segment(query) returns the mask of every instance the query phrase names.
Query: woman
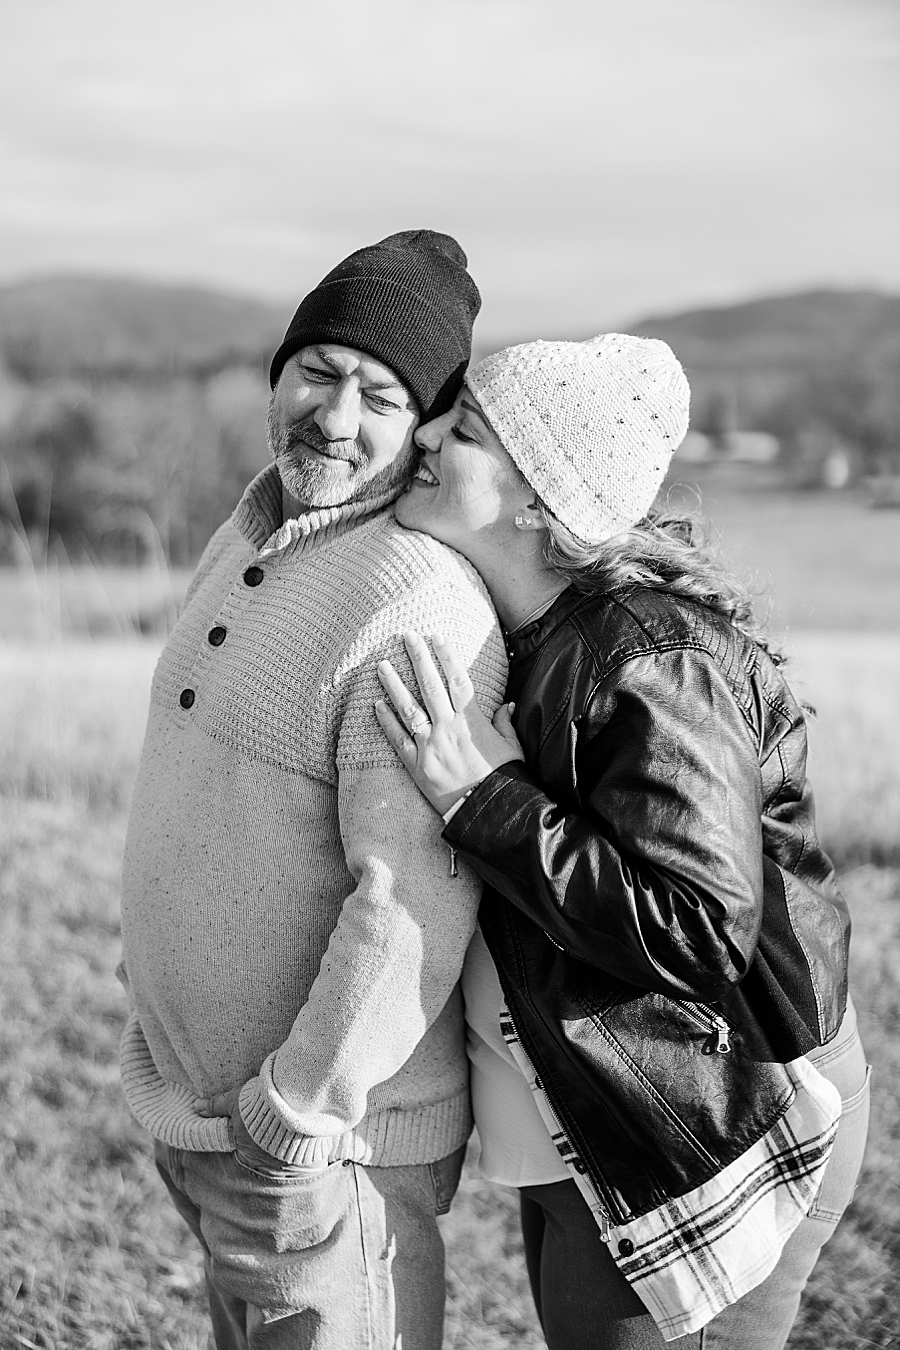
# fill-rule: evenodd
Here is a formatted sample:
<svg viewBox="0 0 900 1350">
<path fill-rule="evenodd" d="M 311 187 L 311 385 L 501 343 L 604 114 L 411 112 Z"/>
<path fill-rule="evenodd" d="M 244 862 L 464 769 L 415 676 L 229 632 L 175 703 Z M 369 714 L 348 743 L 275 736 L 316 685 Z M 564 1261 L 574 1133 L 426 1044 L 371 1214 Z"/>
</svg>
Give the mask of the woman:
<svg viewBox="0 0 900 1350">
<path fill-rule="evenodd" d="M 485 881 L 480 924 L 465 970 L 474 1102 L 485 1176 L 520 1187 L 525 1259 L 550 1350 L 641 1350 L 662 1345 L 775 1349 L 784 1345 L 808 1274 L 852 1194 L 865 1140 L 868 1100 L 866 1068 L 846 991 L 847 913 L 819 843 L 805 770 L 805 721 L 740 592 L 693 542 L 687 524 L 647 513 L 688 421 L 688 381 L 667 345 L 611 333 L 584 343 L 533 343 L 496 354 L 472 369 L 452 411 L 417 433 L 423 459 L 397 518 L 457 548 L 481 571 L 508 636 L 511 703 L 490 722 L 477 708 L 465 669 L 438 634 L 432 639 L 448 688 L 418 634 L 406 638 L 420 692 L 410 691 L 388 664 L 379 673 L 399 719 L 382 700 L 375 711 L 399 757 L 445 822 L 444 838 Z"/>
</svg>

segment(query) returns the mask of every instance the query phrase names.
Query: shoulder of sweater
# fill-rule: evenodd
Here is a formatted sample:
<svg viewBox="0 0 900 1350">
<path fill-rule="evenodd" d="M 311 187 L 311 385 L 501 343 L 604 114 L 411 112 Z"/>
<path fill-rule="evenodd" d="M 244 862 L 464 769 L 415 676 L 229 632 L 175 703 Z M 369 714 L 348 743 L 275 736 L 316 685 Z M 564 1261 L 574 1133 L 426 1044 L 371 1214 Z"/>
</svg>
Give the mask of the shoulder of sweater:
<svg viewBox="0 0 900 1350">
<path fill-rule="evenodd" d="M 235 524 L 233 519 L 229 518 L 224 521 L 213 534 L 207 546 L 207 550 L 221 552 L 227 547 L 236 547 L 245 552 L 254 551 L 254 546 L 242 533 Z"/>
<path fill-rule="evenodd" d="M 353 532 L 352 548 L 334 556 L 341 576 L 335 593 L 342 601 L 336 624 L 347 637 L 332 677 L 336 686 L 353 671 L 376 667 L 378 660 L 388 657 L 406 670 L 407 660 L 401 635 L 410 628 L 428 636 L 440 631 L 449 636 L 467 662 L 477 661 L 479 682 L 500 699 L 506 680 L 506 656 L 498 621 L 490 597 L 478 573 L 461 555 L 427 535 L 405 529 L 394 520 L 392 510 Z"/>
<path fill-rule="evenodd" d="M 346 550 L 348 566 L 366 566 L 370 585 L 388 602 L 396 596 L 407 597 L 413 590 L 424 594 L 438 588 L 477 596 L 493 609 L 487 589 L 478 572 L 461 554 L 427 534 L 405 528 L 398 523 L 391 506 L 365 522 L 340 541 L 340 547 Z"/>
</svg>

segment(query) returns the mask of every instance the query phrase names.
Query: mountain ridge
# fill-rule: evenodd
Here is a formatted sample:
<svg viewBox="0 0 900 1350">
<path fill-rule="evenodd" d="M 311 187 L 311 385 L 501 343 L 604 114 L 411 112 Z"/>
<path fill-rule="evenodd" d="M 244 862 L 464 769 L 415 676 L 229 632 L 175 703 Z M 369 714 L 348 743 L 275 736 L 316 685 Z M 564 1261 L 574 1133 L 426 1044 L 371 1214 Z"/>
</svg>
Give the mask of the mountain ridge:
<svg viewBox="0 0 900 1350">
<path fill-rule="evenodd" d="M 231 365 L 250 365 L 264 370 L 285 329 L 293 307 L 203 286 L 163 283 L 116 276 L 60 275 L 30 278 L 0 286 L 0 360 L 14 375 L 29 381 L 70 376 L 204 375 Z M 878 291 L 821 288 L 681 311 L 675 314 L 646 316 L 622 327 L 670 342 L 701 392 L 720 380 L 774 388 L 811 374 L 828 375 L 836 370 L 861 371 L 878 380 L 897 377 L 896 365 L 900 360 L 900 296 Z M 476 334 L 476 359 L 482 348 Z"/>
<path fill-rule="evenodd" d="M 70 375 L 201 375 L 230 365 L 265 363 L 280 340 L 291 311 L 255 298 L 196 285 L 155 282 L 120 276 L 57 275 L 30 278 L 0 286 L 0 359 L 14 374 L 30 381 Z"/>
</svg>

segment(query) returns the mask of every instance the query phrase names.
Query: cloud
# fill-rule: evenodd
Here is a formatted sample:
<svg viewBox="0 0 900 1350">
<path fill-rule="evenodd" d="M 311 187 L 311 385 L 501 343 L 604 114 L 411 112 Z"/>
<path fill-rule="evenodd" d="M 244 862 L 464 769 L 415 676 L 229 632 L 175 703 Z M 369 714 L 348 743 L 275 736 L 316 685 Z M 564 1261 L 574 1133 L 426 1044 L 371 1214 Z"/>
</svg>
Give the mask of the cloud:
<svg viewBox="0 0 900 1350">
<path fill-rule="evenodd" d="M 155 0 L 153 7 L 122 0 L 2 0 L 5 48 L 0 60 L 0 142 L 6 187 L 0 213 L 0 256 L 5 274 L 78 268 L 193 279 L 283 297 L 314 282 L 344 251 L 398 228 L 425 224 L 459 233 L 485 295 L 484 323 L 494 332 L 584 331 L 633 312 L 814 282 L 899 284 L 900 176 L 896 173 L 900 24 L 893 0 L 565 0 L 349 0 L 336 7 L 274 0 Z"/>
</svg>

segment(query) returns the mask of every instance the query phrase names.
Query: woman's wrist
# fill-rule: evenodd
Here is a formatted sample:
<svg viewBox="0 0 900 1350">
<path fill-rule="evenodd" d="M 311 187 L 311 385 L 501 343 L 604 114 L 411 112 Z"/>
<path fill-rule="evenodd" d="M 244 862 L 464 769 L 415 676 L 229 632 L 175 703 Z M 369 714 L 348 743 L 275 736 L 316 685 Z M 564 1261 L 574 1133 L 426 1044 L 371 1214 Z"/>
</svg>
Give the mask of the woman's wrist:
<svg viewBox="0 0 900 1350">
<path fill-rule="evenodd" d="M 445 825 L 448 824 L 453 817 L 479 784 L 474 784 L 458 797 L 454 803 L 442 814 L 442 819 Z"/>
<path fill-rule="evenodd" d="M 502 764 L 493 765 L 482 778 L 472 784 L 464 791 L 442 812 L 437 808 L 442 816 L 443 821 L 446 826 L 461 808 L 467 799 L 493 775 L 499 770 L 515 765 L 523 766 L 521 755 L 504 760 Z"/>
</svg>

